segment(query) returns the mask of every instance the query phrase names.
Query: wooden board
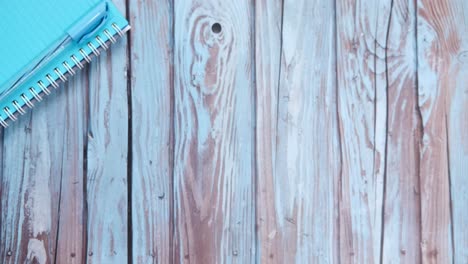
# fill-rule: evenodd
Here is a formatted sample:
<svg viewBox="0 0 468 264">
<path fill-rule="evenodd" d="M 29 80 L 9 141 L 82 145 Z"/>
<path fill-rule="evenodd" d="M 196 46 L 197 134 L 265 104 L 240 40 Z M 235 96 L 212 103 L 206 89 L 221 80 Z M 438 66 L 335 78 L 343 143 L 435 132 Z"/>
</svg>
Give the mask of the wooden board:
<svg viewBox="0 0 468 264">
<path fill-rule="evenodd" d="M 174 262 L 201 263 L 222 263 L 227 262 L 250 263 L 255 259 L 255 200 L 254 147 L 254 72 L 252 43 L 253 31 L 253 3 L 247 0 L 233 1 L 198 1 L 183 0 L 175 1 L 174 14 L 174 80 L 175 117 L 174 194 L 175 228 L 174 247 Z"/>
<path fill-rule="evenodd" d="M 387 91 L 387 146 L 386 155 L 384 211 L 383 216 L 382 263 L 421 263 L 420 244 L 420 229 L 421 218 L 420 214 L 419 155 L 421 140 L 421 122 L 417 106 L 418 101 L 417 92 L 416 31 L 416 8 L 413 0 L 394 0 L 385 7 L 386 13 L 389 17 L 388 34 L 387 40 L 384 44 L 387 49 L 384 53 Z"/>
<path fill-rule="evenodd" d="M 173 139 L 173 66 L 173 6 L 172 1 L 135 1 L 131 0 L 129 8 L 130 14 L 130 22 L 133 28 L 130 34 L 131 44 L 130 48 L 131 68 L 131 138 L 131 179 L 132 219 L 131 248 L 133 252 L 132 263 L 172 263 L 173 209 L 172 171 Z"/>
<path fill-rule="evenodd" d="M 87 176 L 86 180 L 87 208 L 87 263 L 123 263 L 128 260 L 128 209 L 127 164 L 128 144 L 121 144 L 128 141 L 127 64 L 127 40 L 125 36 L 112 46 L 112 50 L 107 53 L 102 52 L 101 56 L 91 65 L 89 72 L 89 123 L 87 138 Z M 113 1 L 125 15 L 126 11 L 125 1 Z"/>
<path fill-rule="evenodd" d="M 260 229 L 259 249 L 261 260 L 266 263 L 288 263 L 294 260 L 297 263 L 331 263 L 338 260 L 337 186 L 340 168 L 337 118 L 336 111 L 335 38 L 334 29 L 334 11 L 332 2 L 325 4 L 319 1 L 285 1 L 283 6 L 270 2 L 261 2 L 257 4 L 257 77 L 257 158 L 258 174 L 257 191 L 258 225 Z M 282 28 L 280 17 L 283 11 Z M 277 46 L 280 36 L 282 41 Z M 279 67 L 279 54 L 281 62 Z"/>
<path fill-rule="evenodd" d="M 62 151 L 55 151 L 51 150 L 51 174 L 60 176 L 56 183 L 59 187 L 58 192 L 55 194 L 58 199 L 58 212 L 56 217 L 58 226 L 57 235 L 56 248 L 54 252 L 54 263 L 82 263 L 85 259 L 86 252 L 85 248 L 86 238 L 86 215 L 84 211 L 85 205 L 85 179 L 84 181 L 85 169 L 84 155 L 87 124 L 87 79 L 88 70 L 86 70 L 73 77 L 58 93 L 58 98 L 51 98 L 50 104 L 55 104 L 54 108 L 49 111 L 49 119 L 47 125 L 50 128 L 58 128 L 49 130 L 50 146 L 62 146 Z"/>
<path fill-rule="evenodd" d="M 418 23 L 418 54 L 419 106 L 421 111 L 423 136 L 421 154 L 421 173 L 422 255 L 424 263 L 462 263 L 468 261 L 467 248 L 467 232 L 465 227 L 468 216 L 466 212 L 466 190 L 467 186 L 465 166 L 466 162 L 466 137 L 465 122 L 467 74 L 465 55 L 468 45 L 466 36 L 468 7 L 465 1 L 434 1 L 420 0 L 418 4 L 418 11 L 417 15 Z"/>
<path fill-rule="evenodd" d="M 282 27 L 283 5 L 282 1 L 261 0 L 255 2 L 255 40 L 256 104 L 256 165 L 257 169 L 256 204 L 256 221 L 258 230 L 257 249 L 259 262 L 266 263 L 279 263 L 286 258 L 284 250 L 286 246 L 285 242 L 281 234 L 282 230 L 277 212 L 278 205 L 275 197 L 278 189 L 276 169 L 278 127 L 278 101 L 280 66 L 282 39 Z"/>
<path fill-rule="evenodd" d="M 50 169 L 50 153 L 47 142 L 46 118 L 47 110 L 42 108 L 21 118 L 18 122 L 11 125 L 4 135 L 5 142 L 9 142 L 8 146 L 4 143 L 3 160 L 4 167 L 2 181 L 2 232 L 1 237 L 2 245 L 1 258 L 3 263 L 23 263 L 34 259 L 40 263 L 53 259 L 53 251 L 55 247 L 56 229 L 56 222 L 52 224 L 52 217 L 51 190 L 48 183 L 50 175 L 46 172 Z M 30 131 L 31 127 L 35 127 L 35 132 Z M 30 122 L 34 116 L 35 123 Z M 41 140 L 32 140 L 32 137 Z"/>
<path fill-rule="evenodd" d="M 373 1 L 348 0 L 337 2 L 336 12 L 337 34 L 337 74 L 338 96 L 338 115 L 340 130 L 341 156 L 342 161 L 339 209 L 340 207 L 340 247 L 341 259 L 348 260 L 353 263 L 379 263 L 381 254 L 382 216 L 384 189 L 386 146 L 387 90 L 385 60 L 385 46 L 387 42 L 389 22 L 389 10 L 391 1 Z"/>
<path fill-rule="evenodd" d="M 447 106 L 446 111 L 447 115 L 446 133 L 448 148 L 449 171 L 451 202 L 452 229 L 453 263 L 468 263 L 468 230 L 466 226 L 468 222 L 468 179 L 467 175 L 468 169 L 468 38 L 467 34 L 468 30 L 468 3 L 465 1 L 453 1 L 450 14 L 454 17 L 451 22 L 453 29 L 452 34 L 458 35 L 454 39 L 454 45 L 458 48 L 450 51 L 450 58 L 451 66 L 447 77 L 444 76 L 445 72 L 441 70 L 437 73 L 447 84 L 440 82 L 441 88 L 450 87 L 446 102 Z M 444 28 L 446 32 L 452 30 Z"/>
</svg>

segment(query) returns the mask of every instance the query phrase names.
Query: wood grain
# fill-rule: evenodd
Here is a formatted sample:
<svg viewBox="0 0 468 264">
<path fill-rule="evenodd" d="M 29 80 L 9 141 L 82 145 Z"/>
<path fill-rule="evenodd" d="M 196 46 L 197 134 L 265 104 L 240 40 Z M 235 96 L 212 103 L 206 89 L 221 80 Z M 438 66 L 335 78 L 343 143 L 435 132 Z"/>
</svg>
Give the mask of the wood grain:
<svg viewBox="0 0 468 264">
<path fill-rule="evenodd" d="M 385 59 L 385 50 L 388 34 L 391 1 L 371 1 L 348 0 L 337 2 L 336 12 L 337 40 L 338 113 L 339 117 L 342 166 L 340 200 L 340 251 L 342 260 L 346 260 L 353 263 L 376 263 L 380 262 L 382 226 L 382 215 L 384 187 L 385 156 L 386 144 L 387 91 Z"/>
<path fill-rule="evenodd" d="M 130 22 L 133 28 L 130 34 L 131 38 L 131 67 L 132 141 L 132 237 L 133 263 L 172 263 L 173 208 L 172 169 L 173 143 L 173 55 L 173 5 L 172 1 L 132 1 L 129 6 L 130 12 Z"/>
<path fill-rule="evenodd" d="M 174 158 L 175 246 L 175 262 L 196 263 L 223 263 L 227 262 L 250 263 L 255 261 L 255 196 L 254 151 L 253 49 L 253 3 L 247 0 L 233 1 L 198 1 L 182 0 L 175 2 L 174 53 L 175 87 L 175 154 Z M 212 30 L 214 23 L 219 23 L 220 32 Z"/>
<path fill-rule="evenodd" d="M 356 0 L 328 1 L 311 0 L 235 1 L 207 0 L 115 0 L 118 7 L 129 15 L 132 32 L 87 68 L 1 134 L 0 147 L 0 263 L 357 263 L 468 263 L 468 191 L 468 114 L 468 4 L 463 0 L 386 0 L 374 1 Z"/>
<path fill-rule="evenodd" d="M 465 224 L 467 219 L 466 206 L 464 194 L 467 186 L 465 171 L 460 171 L 465 165 L 462 153 L 466 139 L 466 135 L 462 134 L 463 114 L 460 109 L 466 107 L 464 103 L 466 92 L 466 66 L 463 59 L 463 55 L 468 48 L 466 35 L 467 25 L 466 21 L 468 7 L 464 1 L 435 1 L 419 0 L 418 5 L 418 53 L 419 105 L 422 118 L 423 137 L 421 155 L 422 254 L 424 263 L 462 263 L 467 261 L 466 249 L 467 245 L 466 239 L 467 235 Z M 452 199 L 450 195 L 450 181 L 452 185 Z M 452 224 L 452 214 L 455 219 Z"/>
<path fill-rule="evenodd" d="M 53 108 L 50 104 L 45 103 L 42 108 L 37 108 L 32 112 L 24 116 L 15 123 L 11 124 L 4 136 L 4 140 L 10 144 L 4 144 L 3 156 L 2 203 L 2 249 L 1 253 L 2 263 L 50 263 L 54 259 L 56 243 L 58 211 L 58 197 L 57 193 L 60 188 L 60 174 L 51 175 L 51 146 L 48 136 L 49 130 L 47 125 L 48 121 L 48 114 L 52 112 Z"/>
<path fill-rule="evenodd" d="M 4 133 L 3 140 L 9 144 L 3 144 L 3 148 L 2 155 L 3 159 L 2 178 L 2 195 L 1 200 L 2 204 L 1 209 L 2 214 L 1 221 L 2 227 L 1 239 L 2 243 L 1 254 L 1 263 L 13 263 L 24 262 L 27 257 L 28 247 L 28 242 L 31 240 L 35 247 L 36 251 L 43 263 L 52 256 L 46 248 L 45 243 L 49 243 L 50 225 L 46 222 L 43 226 L 38 223 L 35 225 L 34 217 L 29 214 L 25 216 L 25 205 L 26 195 L 31 184 L 27 177 L 30 173 L 29 167 L 25 167 L 25 163 L 29 165 L 31 161 L 29 152 L 31 140 L 31 136 L 26 129 L 30 127 L 32 113 L 28 113 L 20 119 L 18 123 L 12 124 Z M 50 201 L 44 201 L 44 207 L 50 208 Z M 13 148 L 5 146 L 10 144 L 16 147 Z M 36 232 L 32 230 L 37 225 Z M 39 239 L 37 237 L 41 235 Z"/>
<path fill-rule="evenodd" d="M 416 10 L 414 0 L 394 0 L 389 8 L 390 22 L 388 29 L 388 38 L 386 43 L 385 60 L 386 79 L 388 90 L 387 96 L 388 108 L 387 125 L 388 129 L 387 134 L 386 176 L 382 249 L 382 263 L 421 263 L 420 244 L 420 222 L 419 155 L 421 139 L 421 122 L 417 108 L 418 99 L 417 95 L 416 32 Z"/>
<path fill-rule="evenodd" d="M 56 182 L 58 188 L 54 192 L 54 199 L 58 204 L 58 211 L 55 217 L 58 226 L 56 248 L 54 259 L 48 263 L 83 263 L 85 259 L 85 247 L 86 227 L 84 209 L 85 204 L 84 181 L 85 169 L 84 155 L 87 120 L 87 79 L 87 69 L 69 80 L 57 93 L 57 96 L 51 96 L 49 100 L 50 109 L 48 114 L 47 127 L 55 129 L 50 129 L 48 135 L 51 148 L 51 164 L 50 175 L 57 175 Z"/>
<path fill-rule="evenodd" d="M 451 192 L 452 225 L 453 245 L 453 263 L 468 263 L 468 230 L 466 226 L 468 222 L 468 179 L 467 175 L 468 169 L 468 68 L 468 3 L 465 1 L 453 1 L 453 29 L 458 37 L 454 39 L 458 41 L 458 50 L 451 52 L 451 70 L 445 78 L 443 70 L 439 74 L 448 84 L 450 94 L 446 102 L 450 106 L 447 106 L 447 133 L 449 165 L 449 172 Z M 446 89 L 445 84 L 442 88 Z"/>
<path fill-rule="evenodd" d="M 281 220 L 277 214 L 277 203 L 275 196 L 278 190 L 276 168 L 278 103 L 281 47 L 282 41 L 282 29 L 283 1 L 274 1 L 262 0 L 255 2 L 255 38 L 256 106 L 256 158 L 257 175 L 256 198 L 256 216 L 258 239 L 257 249 L 261 263 L 279 263 L 286 258 L 284 250 L 286 246 L 281 234 L 283 230 L 280 225 Z"/>
<path fill-rule="evenodd" d="M 261 10 L 266 2 L 257 3 L 257 17 L 260 16 L 257 26 L 257 147 L 258 185 L 257 192 L 258 224 L 260 228 L 259 249 L 262 261 L 266 263 L 332 263 L 338 261 L 338 238 L 337 183 L 340 169 L 337 117 L 336 113 L 335 36 L 334 13 L 333 4 L 316 1 L 284 1 L 281 47 L 277 47 L 274 40 L 279 37 L 277 25 L 282 7 L 269 2 L 268 9 Z M 281 60 L 279 77 L 274 75 L 278 69 L 278 48 L 281 48 Z"/>
<path fill-rule="evenodd" d="M 87 208 L 87 263 L 126 263 L 128 258 L 128 194 L 127 177 L 128 131 L 127 72 L 127 40 L 125 36 L 112 46 L 111 50 L 107 52 L 102 52 L 100 57 L 90 65 L 89 76 L 89 123 L 87 139 L 87 176 L 86 180 Z M 125 0 L 113 1 L 122 13 L 126 13 Z"/>
</svg>

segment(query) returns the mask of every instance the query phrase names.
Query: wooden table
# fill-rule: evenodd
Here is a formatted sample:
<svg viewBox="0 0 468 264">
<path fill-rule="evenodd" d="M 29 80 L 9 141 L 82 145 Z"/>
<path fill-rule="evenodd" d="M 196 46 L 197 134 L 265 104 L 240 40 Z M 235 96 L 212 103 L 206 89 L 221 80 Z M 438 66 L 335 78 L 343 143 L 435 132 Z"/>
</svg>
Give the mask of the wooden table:
<svg viewBox="0 0 468 264">
<path fill-rule="evenodd" d="M 468 263 L 468 258 L 468 41 L 468 5 L 462 0 L 386 0 L 378 1 L 356 0 L 259 0 L 255 1 L 187 0 L 115 0 L 116 4 L 126 13 L 132 26 L 130 34 L 32 111 L 4 131 L 1 150 L 0 263 L 373 263 Z"/>
</svg>

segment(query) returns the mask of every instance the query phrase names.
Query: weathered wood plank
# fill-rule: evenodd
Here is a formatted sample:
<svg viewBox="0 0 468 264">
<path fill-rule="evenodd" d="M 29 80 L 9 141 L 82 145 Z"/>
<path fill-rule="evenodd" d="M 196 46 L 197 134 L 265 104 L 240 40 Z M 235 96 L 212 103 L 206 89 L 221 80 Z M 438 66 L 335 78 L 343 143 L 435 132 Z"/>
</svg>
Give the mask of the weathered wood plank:
<svg viewBox="0 0 468 264">
<path fill-rule="evenodd" d="M 86 180 L 87 208 L 87 263 L 127 263 L 128 255 L 128 188 L 127 184 L 128 124 L 127 75 L 128 60 L 127 55 L 127 37 L 123 37 L 106 52 L 102 52 L 100 57 L 90 65 L 89 76 L 89 122 L 87 142 L 87 176 Z M 124 15 L 126 10 L 124 0 L 113 1 Z"/>
<path fill-rule="evenodd" d="M 421 142 L 420 119 L 417 110 L 417 90 L 416 81 L 417 77 L 416 52 L 416 10 L 414 0 L 394 0 L 390 12 L 391 16 L 385 55 L 386 80 L 388 88 L 388 121 L 386 167 L 386 174 L 384 214 L 384 226 L 382 252 L 382 263 L 421 263 L 420 244 L 420 228 L 419 163 L 419 147 Z"/>
<path fill-rule="evenodd" d="M 448 111 L 448 128 L 449 160 L 452 212 L 453 244 L 454 248 L 453 257 L 454 263 L 468 263 L 468 232 L 467 228 L 468 218 L 468 176 L 467 178 L 468 167 L 468 69 L 467 65 L 468 61 L 468 46 L 465 41 L 463 48 L 460 49 L 458 56 L 459 62 L 454 62 L 454 64 L 458 64 L 459 72 L 453 76 L 452 93 L 450 100 L 451 102 Z M 460 7 L 464 10 L 466 20 L 468 5 Z M 465 24 L 464 32 L 468 32 L 467 24 Z"/>
<path fill-rule="evenodd" d="M 2 177 L 2 184 L 1 211 L 2 215 L 1 220 L 2 225 L 0 241 L 2 241 L 1 246 L 0 257 L 2 263 L 16 263 L 25 262 L 28 245 L 27 241 L 32 235 L 32 229 L 34 222 L 29 215 L 25 220 L 25 194 L 30 184 L 25 176 L 29 172 L 29 168 L 25 167 L 25 163 L 29 163 L 29 151 L 31 139 L 30 133 L 27 129 L 30 125 L 32 113 L 28 113 L 17 122 L 12 124 L 4 131 L 3 142 L 7 142 L 3 145 L 2 154 L 3 158 Z M 38 252 L 44 260 L 51 256 L 43 245 Z M 36 236 L 41 233 L 43 239 L 49 241 L 46 234 L 42 230 L 33 234 Z M 50 232 L 50 226 L 48 225 L 41 228 L 46 230 L 46 232 Z M 45 243 L 36 239 L 36 245 Z"/>
<path fill-rule="evenodd" d="M 258 183 L 257 191 L 258 224 L 260 229 L 259 246 L 262 261 L 266 263 L 329 263 L 338 262 L 338 228 L 337 191 L 340 163 L 340 154 L 336 108 L 335 34 L 334 13 L 334 6 L 332 2 L 325 3 L 321 1 L 285 1 L 283 10 L 282 51 L 278 52 L 280 43 L 281 4 L 266 1 L 257 3 L 257 33 L 256 65 L 257 73 L 257 149 Z M 281 53 L 281 73 L 278 72 L 278 61 Z"/>
<path fill-rule="evenodd" d="M 277 213 L 277 202 L 275 198 L 277 191 L 282 187 L 276 185 L 276 168 L 278 101 L 279 82 L 282 29 L 283 1 L 279 0 L 272 1 L 266 0 L 255 1 L 255 60 L 256 82 L 256 158 L 257 174 L 256 203 L 256 219 L 258 231 L 257 249 L 261 263 L 280 263 L 287 258 L 285 250 L 286 245 L 282 238 L 281 233 L 280 219 Z"/>
<path fill-rule="evenodd" d="M 422 119 L 423 139 L 422 143 L 421 164 L 422 247 L 423 263 L 462 263 L 467 262 L 467 239 L 466 222 L 468 218 L 466 212 L 466 191 L 467 185 L 465 168 L 466 160 L 466 136 L 464 128 L 466 104 L 467 70 L 464 55 L 468 49 L 467 27 L 468 7 L 465 1 L 461 0 L 450 1 L 446 0 L 439 1 L 418 0 L 418 19 L 419 103 Z M 450 180 L 452 184 L 452 197 L 450 200 Z M 451 213 L 453 217 L 453 226 L 451 220 Z"/>
<path fill-rule="evenodd" d="M 337 37 L 338 111 L 340 127 L 340 136 L 342 145 L 342 167 L 340 201 L 340 229 L 341 259 L 354 263 L 376 263 L 380 262 L 381 246 L 383 195 L 385 163 L 387 100 L 386 102 L 387 90 L 385 60 L 385 49 L 388 33 L 391 1 L 372 1 L 346 0 L 337 2 Z"/>
<path fill-rule="evenodd" d="M 224 263 L 228 262 L 251 263 L 255 261 L 255 227 L 254 122 L 253 29 L 253 2 L 245 0 L 235 1 L 221 1 L 217 0 L 203 1 L 181 0 L 175 2 L 175 41 L 174 46 L 175 92 L 175 154 L 174 159 L 175 243 L 175 262 L 198 263 Z"/>
<path fill-rule="evenodd" d="M 173 138 L 173 32 L 172 28 L 173 20 L 173 1 L 132 1 L 129 6 L 130 12 L 130 22 L 133 28 L 131 32 L 131 62 L 132 80 L 131 85 L 132 123 L 132 236 L 133 262 L 142 264 L 151 263 L 172 263 L 173 205 L 172 174 Z"/>
<path fill-rule="evenodd" d="M 58 204 L 58 211 L 52 221 L 57 222 L 58 227 L 56 248 L 53 263 L 82 263 L 85 259 L 85 241 L 86 225 L 84 217 L 84 163 L 84 155 L 87 120 L 86 110 L 87 94 L 87 71 L 82 71 L 75 77 L 70 79 L 52 98 L 47 98 L 49 106 L 47 125 L 50 129 L 48 135 L 51 148 L 51 165 L 50 174 L 55 176 L 57 188 L 54 192 L 54 199 Z"/>
<path fill-rule="evenodd" d="M 49 140 L 48 116 L 56 109 L 46 102 L 40 107 L 20 118 L 7 129 L 4 136 L 3 163 L 2 195 L 1 199 L 2 205 L 2 233 L 0 238 L 2 242 L 1 263 L 50 263 L 54 261 L 56 244 L 58 209 L 58 192 L 60 184 L 60 175 L 51 175 L 52 165 L 51 152 L 56 150 Z"/>
<path fill-rule="evenodd" d="M 453 259 L 454 263 L 468 263 L 468 231 L 467 227 L 468 219 L 468 118 L 468 38 L 467 34 L 468 30 L 468 3 L 465 1 L 454 1 L 453 14 L 453 20 L 456 25 L 453 29 L 458 37 L 453 40 L 458 42 L 458 50 L 451 52 L 451 72 L 449 76 L 445 78 L 443 70 L 440 73 L 445 82 L 440 84 L 443 89 L 449 88 L 450 95 L 447 99 L 447 106 L 448 120 L 447 128 L 449 164 L 452 211 Z"/>
<path fill-rule="evenodd" d="M 453 260 L 454 263 L 468 263 L 468 230 L 466 226 L 468 222 L 468 179 L 467 175 L 468 169 L 468 72 L 468 3 L 465 1 L 451 1 L 452 28 L 444 27 L 445 34 L 456 35 L 456 37 L 446 39 L 448 46 L 456 49 L 449 49 L 450 57 L 450 64 L 449 76 L 445 76 L 446 73 L 442 69 L 437 73 L 441 78 L 440 87 L 443 89 L 448 89 L 449 94 L 446 100 L 448 117 L 447 120 L 447 132 L 446 136 L 448 141 L 449 175 L 451 191 L 452 226 Z"/>
<path fill-rule="evenodd" d="M 422 239 L 422 255 L 424 263 L 451 263 L 452 259 L 449 181 L 447 129 L 446 111 L 448 90 L 453 88 L 453 63 L 452 54 L 458 51 L 459 45 L 456 31 L 450 32 L 456 24 L 453 16 L 454 6 L 448 1 L 441 1 L 437 2 L 420 0 L 418 4 L 418 57 L 419 69 L 418 73 L 419 87 L 419 107 L 422 118 L 423 139 L 421 153 L 421 181 Z"/>
</svg>

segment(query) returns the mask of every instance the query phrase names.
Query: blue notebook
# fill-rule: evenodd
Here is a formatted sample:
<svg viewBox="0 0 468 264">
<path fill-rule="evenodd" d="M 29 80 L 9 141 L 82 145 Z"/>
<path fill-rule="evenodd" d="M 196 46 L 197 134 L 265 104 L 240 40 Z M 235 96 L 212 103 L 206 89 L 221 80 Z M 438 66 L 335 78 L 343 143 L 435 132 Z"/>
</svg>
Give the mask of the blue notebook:
<svg viewBox="0 0 468 264">
<path fill-rule="evenodd" d="M 68 77 L 73 75 L 94 57 L 99 56 L 100 52 L 109 48 L 115 41 L 129 30 L 129 25 L 125 18 L 110 1 L 102 0 L 41 0 L 37 1 L 25 0 L 4 1 L 0 6 L 0 35 L 2 39 L 0 43 L 0 125 L 7 128 L 8 122 L 17 120 L 18 116 L 24 114 L 28 108 L 32 108 L 36 102 L 42 101 L 52 90 L 59 87 L 59 83 L 67 81 Z"/>
</svg>

